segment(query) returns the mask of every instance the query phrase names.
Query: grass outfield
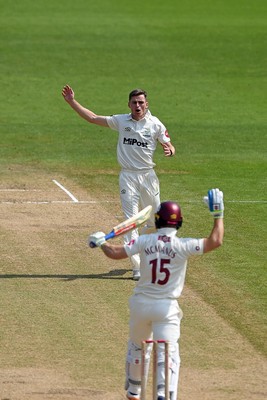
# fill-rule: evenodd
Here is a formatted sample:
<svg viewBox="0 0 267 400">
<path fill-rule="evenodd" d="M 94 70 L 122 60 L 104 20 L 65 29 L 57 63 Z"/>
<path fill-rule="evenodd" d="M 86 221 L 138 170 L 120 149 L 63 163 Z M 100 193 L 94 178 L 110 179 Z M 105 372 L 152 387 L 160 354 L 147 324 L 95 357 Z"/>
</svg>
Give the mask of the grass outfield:
<svg viewBox="0 0 267 400">
<path fill-rule="evenodd" d="M 225 241 L 223 247 L 192 264 L 187 276 L 187 287 L 192 290 L 259 353 L 266 356 L 266 227 L 266 130 L 266 18 L 267 4 L 261 0 L 213 1 L 153 1 L 128 3 L 119 0 L 95 2 L 86 0 L 47 2 L 24 0 L 2 5 L 0 19 L 2 30 L 1 55 L 1 125 L 0 144 L 1 188 L 23 187 L 23 177 L 29 183 L 27 170 L 39 175 L 64 176 L 95 199 L 119 199 L 118 186 L 118 166 L 116 160 L 116 133 L 107 129 L 90 125 L 75 115 L 62 98 L 61 89 L 66 82 L 73 86 L 77 100 L 100 115 L 127 112 L 127 95 L 134 87 L 144 87 L 148 92 L 151 112 L 160 118 L 167 127 L 178 152 L 175 158 L 165 159 L 160 148 L 156 153 L 157 172 L 161 183 L 161 198 L 180 201 L 185 219 L 182 236 L 202 236 L 209 232 L 211 221 L 200 200 L 209 188 L 219 186 L 225 193 Z M 1 288 L 0 298 L 5 307 L 4 319 L 14 312 L 14 303 L 19 307 L 21 296 L 33 295 L 33 285 L 37 291 L 38 280 L 0 280 Z M 70 311 L 73 326 L 80 330 L 81 320 L 75 317 L 81 312 L 86 319 L 86 312 L 78 307 L 72 308 L 72 297 L 78 298 L 79 290 L 86 291 L 85 287 L 74 286 L 70 292 L 63 290 L 54 298 L 55 283 L 50 288 L 46 280 L 43 288 L 49 299 L 45 308 L 49 319 L 49 308 L 56 300 Z M 25 342 L 25 356 L 18 356 L 20 339 L 18 322 L 12 345 L 8 344 L 8 353 L 2 348 L 3 366 L 13 367 L 34 366 L 38 355 L 27 359 L 27 346 Z M 115 331 L 127 328 L 127 300 L 132 288 L 130 280 L 113 282 L 109 290 L 124 288 L 120 300 L 126 302 L 111 324 Z M 12 243 L 12 235 L 4 219 L 1 225 L 3 264 L 3 275 L 20 274 L 19 268 L 14 272 L 13 259 L 3 243 Z M 110 293 L 103 290 L 101 302 L 104 315 L 112 310 L 108 301 L 117 309 L 116 299 Z M 26 255 L 17 251 L 23 258 L 23 275 L 34 265 L 36 254 L 27 249 Z M 64 356 L 64 327 L 55 330 L 59 360 Z M 42 275 L 51 275 L 57 271 L 51 271 L 44 255 L 38 259 Z M 70 244 L 72 235 L 82 241 L 88 230 L 83 221 L 82 236 L 73 230 L 67 240 Z M 85 258 L 78 256 L 74 273 L 83 273 Z M 8 323 L 1 326 L 0 340 L 4 341 L 10 327 Z M 71 359 L 75 363 L 81 349 L 83 337 Z M 37 343 L 43 350 L 39 352 L 46 358 L 41 332 Z M 67 336 L 69 344 L 78 339 L 71 330 Z M 30 316 L 25 314 L 21 327 L 27 326 Z M 54 359 L 52 335 L 48 351 Z M 61 314 L 59 306 L 54 321 L 56 327 Z M 14 301 L 12 306 L 7 297 L 10 290 Z M 81 375 L 86 374 L 91 366 L 87 364 Z M 115 218 L 116 208 L 112 208 L 111 218 Z M 103 202 L 104 211 L 109 211 L 109 206 Z M 97 286 L 97 298 L 103 288 Z M 53 332 L 53 318 L 48 324 Z M 1 212 L 5 213 L 5 206 L 1 203 Z M 25 302 L 31 304 L 30 296 Z M 71 276 L 71 265 L 67 270 Z M 35 335 L 29 330 L 28 335 Z"/>
</svg>

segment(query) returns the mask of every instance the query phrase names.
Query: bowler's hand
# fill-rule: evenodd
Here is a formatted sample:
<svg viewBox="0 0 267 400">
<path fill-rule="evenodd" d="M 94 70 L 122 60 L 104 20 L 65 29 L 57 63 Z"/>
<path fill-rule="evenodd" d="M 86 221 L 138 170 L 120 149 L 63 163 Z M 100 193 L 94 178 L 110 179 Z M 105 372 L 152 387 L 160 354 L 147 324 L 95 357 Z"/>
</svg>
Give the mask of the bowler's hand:
<svg viewBox="0 0 267 400">
<path fill-rule="evenodd" d="M 162 144 L 163 149 L 164 153 L 164 154 L 166 157 L 170 157 L 174 155 L 173 151 L 172 150 L 168 145 L 169 144 Z"/>
<path fill-rule="evenodd" d="M 75 95 L 73 90 L 72 89 L 69 85 L 65 85 L 62 90 L 62 96 L 64 97 L 65 101 L 69 102 L 73 100 L 74 99 L 74 95 Z"/>
</svg>

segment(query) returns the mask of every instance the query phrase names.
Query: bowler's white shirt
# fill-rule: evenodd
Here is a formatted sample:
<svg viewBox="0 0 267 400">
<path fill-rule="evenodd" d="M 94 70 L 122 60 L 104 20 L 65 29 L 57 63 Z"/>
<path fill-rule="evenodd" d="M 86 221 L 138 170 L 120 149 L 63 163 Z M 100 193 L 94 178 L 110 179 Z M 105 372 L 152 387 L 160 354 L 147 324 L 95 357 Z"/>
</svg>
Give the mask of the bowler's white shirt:
<svg viewBox="0 0 267 400">
<path fill-rule="evenodd" d="M 122 114 L 106 117 L 106 120 L 110 128 L 119 132 L 117 148 L 117 159 L 123 170 L 136 171 L 152 169 L 155 165 L 153 161 L 153 155 L 157 145 L 157 141 L 163 144 L 170 141 L 166 127 L 161 122 L 157 117 L 152 116 L 148 109 L 144 118 L 138 121 L 134 120 L 130 114 Z"/>
<path fill-rule="evenodd" d="M 173 228 L 161 228 L 155 234 L 142 235 L 128 243 L 124 245 L 125 251 L 129 257 L 140 252 L 140 268 L 141 276 L 134 290 L 134 294 L 143 294 L 152 298 L 159 299 L 163 299 L 167 298 L 174 299 L 178 298 L 181 294 L 184 286 L 188 258 L 193 255 L 199 255 L 203 254 L 204 243 L 204 239 L 180 238 L 176 236 L 177 231 Z"/>
</svg>

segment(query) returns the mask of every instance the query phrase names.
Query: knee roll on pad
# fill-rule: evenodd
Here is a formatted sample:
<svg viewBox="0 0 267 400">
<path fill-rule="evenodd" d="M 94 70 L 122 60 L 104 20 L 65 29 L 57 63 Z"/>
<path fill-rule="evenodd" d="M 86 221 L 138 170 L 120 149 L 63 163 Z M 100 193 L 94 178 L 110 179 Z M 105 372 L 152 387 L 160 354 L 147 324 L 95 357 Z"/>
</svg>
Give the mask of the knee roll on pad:
<svg viewBox="0 0 267 400">
<path fill-rule="evenodd" d="M 132 382 L 135 386 L 141 384 L 141 348 L 137 346 L 132 342 L 129 342 L 128 346 L 127 361 L 127 366 L 128 380 L 131 385 Z"/>
<path fill-rule="evenodd" d="M 127 387 L 128 391 L 139 395 L 141 390 L 141 348 L 135 345 L 133 342 L 129 341 L 128 345 L 128 349 L 126 363 L 126 375 Z M 126 384 L 125 387 L 126 389 Z"/>
<path fill-rule="evenodd" d="M 126 381 L 128 381 L 128 390 L 138 394 L 141 389 L 141 348 L 133 343 L 134 342 L 128 341 L 128 349 L 126 363 Z M 146 349 L 145 360 L 145 369 L 144 367 L 145 380 L 147 381 L 149 369 L 150 356 L 152 349 L 152 344 L 149 344 Z"/>
<path fill-rule="evenodd" d="M 128 344 L 128 346 L 126 360 L 126 378 L 125 387 L 126 391 L 128 389 L 130 385 L 137 385 L 141 384 L 141 349 L 137 346 L 131 341 L 129 339 Z"/>
</svg>

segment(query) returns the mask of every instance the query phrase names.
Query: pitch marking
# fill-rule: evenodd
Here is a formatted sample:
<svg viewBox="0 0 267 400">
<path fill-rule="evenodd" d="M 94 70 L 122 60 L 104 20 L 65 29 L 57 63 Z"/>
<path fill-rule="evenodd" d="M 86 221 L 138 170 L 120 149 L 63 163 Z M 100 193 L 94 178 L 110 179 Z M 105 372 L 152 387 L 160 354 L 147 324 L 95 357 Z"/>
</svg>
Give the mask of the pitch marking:
<svg viewBox="0 0 267 400">
<path fill-rule="evenodd" d="M 40 192 L 43 190 L 39 189 L 0 189 L 0 192 Z"/>
<path fill-rule="evenodd" d="M 51 204 L 55 203 L 60 204 L 73 204 L 73 201 L 3 201 L 5 202 L 1 202 L 1 204 Z"/>
<path fill-rule="evenodd" d="M 73 201 L 73 202 L 78 203 L 79 203 L 79 200 L 70 192 L 62 185 L 57 181 L 54 179 L 53 178 L 53 182 L 65 192 Z"/>
</svg>

